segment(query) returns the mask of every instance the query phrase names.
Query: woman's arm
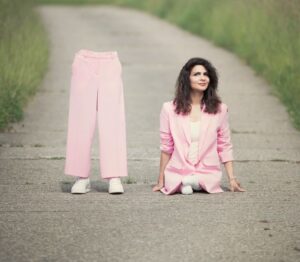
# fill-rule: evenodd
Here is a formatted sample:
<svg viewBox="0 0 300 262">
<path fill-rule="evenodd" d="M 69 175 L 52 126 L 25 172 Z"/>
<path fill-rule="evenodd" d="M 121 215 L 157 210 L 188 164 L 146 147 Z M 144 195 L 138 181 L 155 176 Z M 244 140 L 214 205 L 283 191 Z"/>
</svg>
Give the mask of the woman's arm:
<svg viewBox="0 0 300 262">
<path fill-rule="evenodd" d="M 166 167 L 166 166 L 170 159 L 174 149 L 174 143 L 170 128 L 169 118 L 168 113 L 168 103 L 164 103 L 161 110 L 160 115 L 160 148 L 161 152 L 160 161 L 160 169 L 158 181 L 157 185 L 153 187 L 153 191 L 159 191 L 164 185 L 164 171 Z"/>
<path fill-rule="evenodd" d="M 230 186 L 230 189 L 232 192 L 237 191 L 242 192 L 246 191 L 242 188 L 241 188 L 240 184 L 236 179 L 233 174 L 233 152 L 232 147 L 230 130 L 229 123 L 228 107 L 224 104 L 223 103 L 223 108 L 221 116 L 221 124 L 219 130 L 218 128 L 217 144 L 217 148 L 221 162 L 223 163 L 226 170 Z"/>
<path fill-rule="evenodd" d="M 153 187 L 153 191 L 159 191 L 164 185 L 164 172 L 165 168 L 171 157 L 171 155 L 165 152 L 161 151 L 160 162 L 160 170 L 157 184 Z"/>
<path fill-rule="evenodd" d="M 228 179 L 229 181 L 230 187 L 230 191 L 233 192 L 237 191 L 238 192 L 243 192 L 246 190 L 242 188 L 240 184 L 236 179 L 233 174 L 233 162 L 231 161 L 229 161 L 224 163 L 224 166 L 226 170 Z"/>
</svg>

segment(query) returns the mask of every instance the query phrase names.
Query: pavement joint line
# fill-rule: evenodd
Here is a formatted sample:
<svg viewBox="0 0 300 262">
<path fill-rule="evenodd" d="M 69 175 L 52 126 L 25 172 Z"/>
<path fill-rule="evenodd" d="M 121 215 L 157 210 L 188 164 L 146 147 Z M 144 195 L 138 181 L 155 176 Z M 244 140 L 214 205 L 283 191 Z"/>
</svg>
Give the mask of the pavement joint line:
<svg viewBox="0 0 300 262">
<path fill-rule="evenodd" d="M 277 159 L 259 160 L 245 160 L 241 159 L 243 160 L 234 160 L 234 162 L 244 163 L 257 162 L 282 162 L 294 164 L 300 164 L 300 160 L 295 160 L 281 159 Z M 65 160 L 65 157 L 37 157 L 29 158 L 31 157 L 17 158 L 1 158 L 0 156 L 0 160 Z M 159 158 L 127 158 L 128 161 L 139 161 L 141 162 L 146 160 L 147 161 L 159 161 Z M 91 160 L 99 160 L 99 158 L 91 158 Z"/>
</svg>

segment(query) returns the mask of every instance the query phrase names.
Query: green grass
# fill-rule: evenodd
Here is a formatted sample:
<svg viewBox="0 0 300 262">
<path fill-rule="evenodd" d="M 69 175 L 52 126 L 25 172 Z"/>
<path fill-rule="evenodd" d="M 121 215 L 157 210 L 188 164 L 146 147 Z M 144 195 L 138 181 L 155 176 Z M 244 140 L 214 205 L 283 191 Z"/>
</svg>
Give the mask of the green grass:
<svg viewBox="0 0 300 262">
<path fill-rule="evenodd" d="M 22 119 L 23 115 L 23 109 L 26 105 L 30 97 L 34 94 L 42 79 L 46 70 L 48 58 L 48 43 L 46 34 L 38 16 L 33 10 L 34 1 L 0 0 L 0 130 L 4 130 L 8 124 Z"/>
<path fill-rule="evenodd" d="M 246 61 L 256 72 L 267 80 L 273 88 L 273 93 L 278 96 L 285 105 L 296 128 L 300 129 L 300 79 L 298 75 L 300 71 L 300 17 L 300 1 L 296 0 L 209 0 L 110 0 L 36 0 L 37 3 L 54 4 L 113 4 L 140 9 L 152 13 L 169 21 L 191 32 L 209 39 L 215 43 L 230 50 Z M 9 111 L 14 111 L 15 119 L 19 119 L 21 115 L 23 102 L 14 105 L 15 101 L 14 97 L 18 97 L 17 101 L 28 100 L 23 95 L 23 89 L 34 90 L 26 93 L 33 93 L 42 74 L 47 56 L 47 46 L 44 33 L 37 18 L 33 16 L 19 28 L 14 29 L 24 32 L 28 31 L 31 35 L 26 38 L 26 34 L 21 37 L 16 33 L 15 39 L 16 43 L 6 40 L 6 47 L 0 46 L 0 89 L 0 128 L 3 122 L 2 114 L 3 108 L 2 89 L 3 83 L 14 88 L 4 90 L 5 105 L 10 106 L 10 110 L 5 109 L 5 115 L 10 115 Z M 2 76 L 3 66 L 7 64 L 2 59 L 7 52 L 5 48 L 9 47 L 12 54 L 24 53 L 24 49 L 19 49 L 22 45 L 19 38 L 23 38 L 30 43 L 27 47 L 29 48 L 27 59 L 18 58 L 10 69 L 5 69 L 8 76 L 4 80 Z M 2 14 L 1 2 L 18 2 L 17 0 L 9 1 L 0 0 L 0 9 Z M 28 74 L 28 65 L 32 65 L 30 71 L 34 75 Z M 35 48 L 31 49 L 31 41 L 34 41 Z M 31 39 L 32 35 L 41 37 Z M 25 13 L 31 13 L 28 7 Z M 23 18 L 21 12 L 16 12 Z M 32 70 L 34 65 L 38 70 Z M 28 64 L 28 57 L 32 62 Z M 28 21 L 37 21 L 32 24 Z M 27 78 L 36 75 L 31 79 Z M 27 70 L 25 74 L 22 70 Z M 243 88 L 243 82 L 240 87 Z"/>
</svg>

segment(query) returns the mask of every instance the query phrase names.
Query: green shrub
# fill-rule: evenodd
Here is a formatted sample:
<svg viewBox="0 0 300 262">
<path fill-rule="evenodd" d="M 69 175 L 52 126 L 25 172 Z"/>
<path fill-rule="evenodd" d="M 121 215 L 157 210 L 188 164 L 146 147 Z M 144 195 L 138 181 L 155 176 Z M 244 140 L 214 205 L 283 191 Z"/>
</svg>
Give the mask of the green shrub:
<svg viewBox="0 0 300 262">
<path fill-rule="evenodd" d="M 35 92 L 42 79 L 46 69 L 48 58 L 48 44 L 46 34 L 38 16 L 34 11 L 34 1 L 0 0 L 0 91 L 0 130 L 2 130 L 10 123 L 22 119 L 23 113 L 23 109 L 29 99 Z"/>
</svg>

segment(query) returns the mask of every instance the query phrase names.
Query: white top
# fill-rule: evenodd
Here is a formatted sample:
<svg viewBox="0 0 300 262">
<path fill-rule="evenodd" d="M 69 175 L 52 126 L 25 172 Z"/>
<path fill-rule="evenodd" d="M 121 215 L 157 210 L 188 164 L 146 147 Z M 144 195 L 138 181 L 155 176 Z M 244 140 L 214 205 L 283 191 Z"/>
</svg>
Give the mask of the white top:
<svg viewBox="0 0 300 262">
<path fill-rule="evenodd" d="M 188 158 L 191 163 L 195 164 L 197 160 L 198 153 L 199 147 L 199 142 L 198 144 L 200 132 L 200 121 L 194 122 L 190 121 L 191 135 L 191 144 L 189 149 Z"/>
</svg>

